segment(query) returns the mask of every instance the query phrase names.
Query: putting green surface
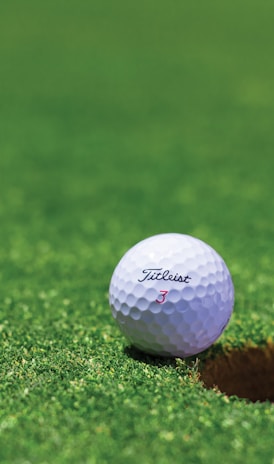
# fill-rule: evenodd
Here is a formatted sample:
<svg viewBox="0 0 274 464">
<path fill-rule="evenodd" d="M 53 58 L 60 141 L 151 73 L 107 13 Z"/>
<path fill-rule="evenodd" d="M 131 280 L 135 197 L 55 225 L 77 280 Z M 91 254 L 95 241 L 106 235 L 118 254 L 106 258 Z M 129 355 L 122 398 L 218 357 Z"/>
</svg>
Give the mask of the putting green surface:
<svg viewBox="0 0 274 464">
<path fill-rule="evenodd" d="M 274 248 L 274 159 L 273 26 L 274 6 L 271 2 L 247 1 L 232 2 L 126 1 L 53 1 L 43 2 L 11 0 L 0 7 L 0 350 L 0 463 L 17 464 L 108 464 L 229 463 L 274 464 L 274 407 L 270 401 L 256 403 L 204 387 L 199 374 L 206 362 L 231 351 L 270 346 L 274 337 L 273 276 Z M 108 286 L 114 267 L 127 249 L 145 237 L 164 232 L 177 232 L 193 235 L 208 243 L 223 256 L 232 274 L 236 297 L 235 309 L 229 326 L 215 345 L 196 359 L 180 360 L 154 358 L 136 352 L 121 335 L 112 318 L 108 304 Z M 257 375 L 255 362 L 253 379 L 268 383 L 268 378 Z M 269 372 L 274 364 L 267 353 Z M 231 369 L 226 357 L 225 370 Z"/>
</svg>

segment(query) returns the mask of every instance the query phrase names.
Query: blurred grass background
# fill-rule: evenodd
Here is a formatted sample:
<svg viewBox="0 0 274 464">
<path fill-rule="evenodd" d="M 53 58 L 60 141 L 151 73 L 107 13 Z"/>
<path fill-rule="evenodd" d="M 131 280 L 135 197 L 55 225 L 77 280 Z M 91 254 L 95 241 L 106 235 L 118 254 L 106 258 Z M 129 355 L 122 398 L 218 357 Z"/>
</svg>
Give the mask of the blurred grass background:
<svg viewBox="0 0 274 464">
<path fill-rule="evenodd" d="M 145 365 L 127 357 L 123 350 L 125 343 L 112 321 L 107 300 L 109 279 L 116 263 L 126 249 L 148 235 L 172 231 L 195 235 L 216 248 L 226 261 L 232 273 L 236 290 L 235 315 L 221 342 L 236 345 L 251 339 L 260 344 L 273 335 L 273 188 L 274 96 L 273 28 L 274 6 L 270 1 L 202 2 L 141 0 L 137 3 L 118 1 L 61 0 L 42 2 L 11 0 L 0 5 L 0 303 L 2 346 L 1 386 L 2 401 L 1 418 L 2 462 L 99 462 L 170 462 L 171 457 L 180 463 L 183 450 L 190 462 L 208 463 L 219 454 L 223 462 L 258 462 L 272 463 L 272 437 L 266 430 L 272 422 L 273 412 L 269 405 L 247 407 L 240 402 L 229 404 L 223 399 L 203 390 L 195 376 L 193 380 L 186 367 Z M 189 404 L 197 411 L 198 425 L 187 408 Z M 211 407 L 215 408 L 214 425 L 210 428 Z M 116 431 L 124 420 L 128 429 Z M 134 405 L 134 418 L 128 404 L 125 398 Z M 158 403 L 149 411 L 155 397 Z"/>
</svg>

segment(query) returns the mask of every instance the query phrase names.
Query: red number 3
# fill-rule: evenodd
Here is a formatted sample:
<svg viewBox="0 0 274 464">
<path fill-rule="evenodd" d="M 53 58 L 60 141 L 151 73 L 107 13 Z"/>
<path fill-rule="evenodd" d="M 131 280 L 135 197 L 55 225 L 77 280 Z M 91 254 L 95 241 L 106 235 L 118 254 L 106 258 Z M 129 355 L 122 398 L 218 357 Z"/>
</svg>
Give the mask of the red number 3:
<svg viewBox="0 0 274 464">
<path fill-rule="evenodd" d="M 156 302 L 160 304 L 163 304 L 164 303 L 166 299 L 166 295 L 168 294 L 168 291 L 164 290 L 160 290 L 161 295 L 161 299 L 156 299 Z"/>
</svg>

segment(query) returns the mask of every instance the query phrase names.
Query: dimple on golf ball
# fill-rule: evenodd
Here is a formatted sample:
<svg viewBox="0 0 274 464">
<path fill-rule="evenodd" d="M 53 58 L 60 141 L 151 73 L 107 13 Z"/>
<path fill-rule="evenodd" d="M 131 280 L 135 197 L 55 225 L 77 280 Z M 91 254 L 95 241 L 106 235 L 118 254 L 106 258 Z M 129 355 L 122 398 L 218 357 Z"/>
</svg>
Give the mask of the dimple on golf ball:
<svg viewBox="0 0 274 464">
<path fill-rule="evenodd" d="M 192 356 L 205 350 L 217 340 L 229 322 L 234 304 L 234 289 L 230 273 L 224 261 L 216 251 L 204 242 L 191 236 L 174 233 L 168 233 L 150 237 L 133 246 L 122 258 L 114 270 L 110 283 L 109 298 L 112 313 L 122 332 L 132 345 L 143 351 L 154 355 L 182 357 Z"/>
</svg>

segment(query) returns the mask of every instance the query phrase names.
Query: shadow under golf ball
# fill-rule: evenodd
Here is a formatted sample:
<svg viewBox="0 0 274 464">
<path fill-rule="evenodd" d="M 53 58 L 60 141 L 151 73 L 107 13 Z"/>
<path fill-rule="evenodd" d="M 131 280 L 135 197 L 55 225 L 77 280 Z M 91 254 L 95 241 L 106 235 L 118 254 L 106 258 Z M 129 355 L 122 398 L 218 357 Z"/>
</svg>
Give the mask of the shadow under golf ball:
<svg viewBox="0 0 274 464">
<path fill-rule="evenodd" d="M 262 402 L 268 400 L 274 402 L 274 344 L 269 343 L 264 347 L 256 347 L 252 346 L 246 347 L 240 350 L 236 349 L 224 355 L 220 355 L 213 359 L 207 360 L 200 372 L 200 378 L 206 388 L 216 388 L 229 396 L 235 395 L 241 398 L 249 399 L 254 402 L 258 401 Z"/>
</svg>

